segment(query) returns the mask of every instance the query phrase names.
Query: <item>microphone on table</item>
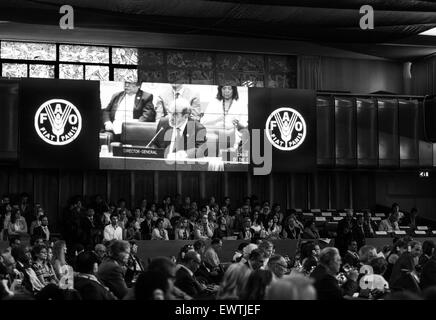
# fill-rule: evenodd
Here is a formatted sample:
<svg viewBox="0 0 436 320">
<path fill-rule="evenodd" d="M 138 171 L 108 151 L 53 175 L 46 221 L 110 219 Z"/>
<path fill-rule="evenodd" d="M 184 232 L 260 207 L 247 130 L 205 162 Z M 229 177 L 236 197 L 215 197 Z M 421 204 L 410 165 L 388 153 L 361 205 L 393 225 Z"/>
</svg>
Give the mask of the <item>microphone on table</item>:
<svg viewBox="0 0 436 320">
<path fill-rule="evenodd" d="M 163 128 L 162 126 L 158 132 L 157 132 L 146 146 L 147 149 L 156 138 L 158 135 L 163 129 Z"/>
</svg>

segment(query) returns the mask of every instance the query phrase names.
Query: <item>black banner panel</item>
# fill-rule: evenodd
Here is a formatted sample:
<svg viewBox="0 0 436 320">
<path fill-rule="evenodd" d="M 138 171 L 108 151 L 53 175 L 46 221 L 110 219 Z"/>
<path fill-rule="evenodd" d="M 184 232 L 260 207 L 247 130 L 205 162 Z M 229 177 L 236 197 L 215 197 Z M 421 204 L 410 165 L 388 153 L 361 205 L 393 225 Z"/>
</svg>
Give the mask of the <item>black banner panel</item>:
<svg viewBox="0 0 436 320">
<path fill-rule="evenodd" d="M 357 160 L 358 166 L 363 168 L 368 167 L 377 167 L 378 163 L 377 124 L 377 105 L 375 99 L 365 99 L 360 98 L 356 99 L 357 119 Z"/>
<path fill-rule="evenodd" d="M 19 85 L 18 81 L 2 80 L 0 82 L 0 160 L 16 160 L 18 156 L 18 104 L 19 98 L 18 93 L 19 89 Z"/>
<path fill-rule="evenodd" d="M 100 108 L 99 89 L 99 82 L 89 81 L 67 80 L 25 79 L 21 81 L 20 96 L 20 127 L 19 134 L 20 166 L 24 168 L 67 168 L 98 169 Z"/>
<path fill-rule="evenodd" d="M 268 165 L 267 161 L 272 161 L 271 163 L 273 172 L 295 171 L 312 171 L 316 169 L 316 100 L 315 92 L 310 90 L 275 89 L 253 88 L 249 88 L 249 104 L 250 108 L 249 119 L 251 134 L 251 155 L 252 161 L 251 170 L 257 169 Z M 266 153 L 263 147 L 272 147 L 272 158 L 265 157 L 264 163 L 256 163 L 255 159 L 259 149 L 262 155 Z M 266 138 L 257 140 L 254 130 L 261 132 L 261 136 Z M 252 174 L 256 174 L 254 170 Z"/>
</svg>

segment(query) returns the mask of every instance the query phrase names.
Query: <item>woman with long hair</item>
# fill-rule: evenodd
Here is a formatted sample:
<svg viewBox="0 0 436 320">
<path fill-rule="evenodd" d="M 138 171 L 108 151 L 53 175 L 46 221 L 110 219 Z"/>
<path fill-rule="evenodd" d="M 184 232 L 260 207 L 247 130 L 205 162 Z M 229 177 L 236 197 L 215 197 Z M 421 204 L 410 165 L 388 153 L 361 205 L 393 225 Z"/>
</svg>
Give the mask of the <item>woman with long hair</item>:
<svg viewBox="0 0 436 320">
<path fill-rule="evenodd" d="M 192 234 L 189 227 L 189 222 L 187 218 L 183 217 L 184 218 L 180 218 L 175 228 L 174 237 L 175 240 L 188 240 L 192 239 Z"/>
<path fill-rule="evenodd" d="M 27 224 L 25 218 L 21 216 L 21 210 L 17 209 L 13 212 L 12 213 L 10 222 L 8 226 L 8 234 L 9 236 L 14 235 L 20 235 L 27 234 L 27 229 L 28 231 Z"/>
<path fill-rule="evenodd" d="M 53 266 L 53 268 L 57 278 L 60 279 L 65 275 L 68 273 L 68 269 L 69 267 L 66 261 L 67 246 L 66 245 L 65 241 L 61 240 L 59 240 L 54 243 L 53 248 L 53 256 L 51 261 Z"/>
<path fill-rule="evenodd" d="M 151 240 L 169 240 L 168 233 L 166 229 L 164 227 L 164 221 L 162 218 L 158 218 L 156 221 L 156 227 L 153 229 L 152 234 Z"/>
<path fill-rule="evenodd" d="M 217 222 L 218 220 L 218 225 L 214 232 L 213 238 L 217 238 L 222 239 L 222 238 L 231 236 L 232 234 L 231 230 L 227 227 L 227 222 L 225 217 L 221 216 L 219 216 Z"/>
</svg>

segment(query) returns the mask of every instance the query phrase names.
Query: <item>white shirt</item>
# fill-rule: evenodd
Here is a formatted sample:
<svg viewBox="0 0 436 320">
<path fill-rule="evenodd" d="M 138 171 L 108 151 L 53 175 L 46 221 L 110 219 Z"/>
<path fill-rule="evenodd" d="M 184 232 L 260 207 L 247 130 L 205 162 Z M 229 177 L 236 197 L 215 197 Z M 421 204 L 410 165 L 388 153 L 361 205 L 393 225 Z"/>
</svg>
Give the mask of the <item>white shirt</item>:
<svg viewBox="0 0 436 320">
<path fill-rule="evenodd" d="M 122 123 L 133 120 L 133 110 L 135 106 L 135 100 L 136 94 L 132 94 L 132 95 L 125 94 L 124 96 L 119 103 L 115 115 L 113 123 L 113 130 L 115 134 L 121 134 L 122 130 Z"/>
<path fill-rule="evenodd" d="M 108 241 L 114 240 L 121 240 L 123 239 L 123 235 L 122 228 L 118 226 L 117 226 L 114 228 L 111 223 L 104 228 L 104 239 Z"/>
</svg>

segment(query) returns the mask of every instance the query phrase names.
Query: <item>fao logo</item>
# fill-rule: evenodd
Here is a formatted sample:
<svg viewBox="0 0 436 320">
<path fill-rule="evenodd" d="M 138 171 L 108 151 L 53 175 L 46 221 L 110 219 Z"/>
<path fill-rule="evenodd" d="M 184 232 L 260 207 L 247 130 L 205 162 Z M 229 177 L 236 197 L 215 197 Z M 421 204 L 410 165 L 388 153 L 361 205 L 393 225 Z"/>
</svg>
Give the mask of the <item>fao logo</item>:
<svg viewBox="0 0 436 320">
<path fill-rule="evenodd" d="M 42 140 L 52 145 L 65 145 L 71 143 L 80 133 L 82 126 L 82 119 L 79 111 L 71 102 L 61 99 L 52 99 L 42 104 L 38 109 L 35 115 L 34 122 L 35 129 Z"/>
<path fill-rule="evenodd" d="M 287 107 L 282 107 L 271 113 L 266 122 L 266 135 L 273 146 L 280 150 L 289 151 L 296 149 L 304 142 L 307 131 L 305 120 L 299 112 L 294 109 Z"/>
</svg>

